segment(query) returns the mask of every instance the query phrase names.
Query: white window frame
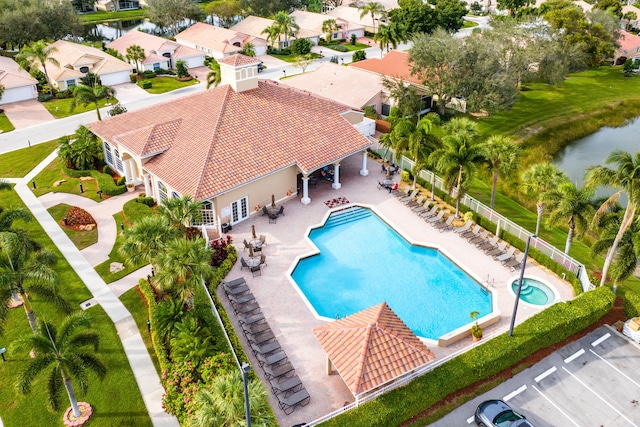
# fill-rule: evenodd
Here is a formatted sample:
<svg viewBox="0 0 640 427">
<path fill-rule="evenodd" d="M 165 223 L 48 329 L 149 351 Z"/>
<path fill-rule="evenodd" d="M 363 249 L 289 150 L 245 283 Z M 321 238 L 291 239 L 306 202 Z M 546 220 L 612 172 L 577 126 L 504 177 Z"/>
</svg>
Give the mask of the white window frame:
<svg viewBox="0 0 640 427">
<path fill-rule="evenodd" d="M 250 214 L 249 209 L 248 195 L 242 198 L 232 202 L 230 206 L 231 208 L 231 217 L 230 221 L 232 225 L 243 221 L 249 218 Z"/>
<path fill-rule="evenodd" d="M 103 143 L 105 155 L 105 160 L 110 166 L 114 166 L 113 159 L 113 154 L 111 150 L 111 148 L 108 142 L 104 141 Z"/>
<path fill-rule="evenodd" d="M 158 195 L 158 202 L 160 203 L 165 200 L 168 200 L 168 197 L 167 188 L 163 182 L 159 181 L 157 181 Z"/>
</svg>

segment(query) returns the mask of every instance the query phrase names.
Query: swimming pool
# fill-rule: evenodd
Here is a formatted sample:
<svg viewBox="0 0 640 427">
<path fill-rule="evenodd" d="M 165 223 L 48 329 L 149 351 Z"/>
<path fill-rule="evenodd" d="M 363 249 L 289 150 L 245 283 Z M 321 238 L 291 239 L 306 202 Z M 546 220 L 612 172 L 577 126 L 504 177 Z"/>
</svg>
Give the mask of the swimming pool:
<svg viewBox="0 0 640 427">
<path fill-rule="evenodd" d="M 477 310 L 481 317 L 492 312 L 492 295 L 459 267 L 436 249 L 411 245 L 369 208 L 352 208 L 332 213 L 322 227 L 312 229 L 308 236 L 321 253 L 301 259 L 292 271 L 291 277 L 318 316 L 333 319 L 350 315 L 385 301 L 404 322 L 420 337 L 434 340 L 458 328 L 470 323 L 470 313 Z"/>
<path fill-rule="evenodd" d="M 520 298 L 523 302 L 536 306 L 543 306 L 551 304 L 556 301 L 558 297 L 555 290 L 552 285 L 545 282 L 541 279 L 536 277 L 529 277 L 525 276 L 523 279 L 523 284 L 521 289 Z M 511 284 L 510 289 L 515 297 L 518 287 L 519 277 L 513 277 L 509 280 Z"/>
</svg>

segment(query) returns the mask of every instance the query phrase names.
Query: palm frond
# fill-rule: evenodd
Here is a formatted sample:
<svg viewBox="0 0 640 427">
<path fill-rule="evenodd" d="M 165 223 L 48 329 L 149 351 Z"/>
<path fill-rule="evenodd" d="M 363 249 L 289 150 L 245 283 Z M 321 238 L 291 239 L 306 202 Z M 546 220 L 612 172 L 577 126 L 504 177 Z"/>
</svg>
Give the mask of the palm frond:
<svg viewBox="0 0 640 427">
<path fill-rule="evenodd" d="M 16 387 L 19 392 L 23 394 L 29 394 L 31 391 L 32 384 L 34 380 L 39 374 L 53 363 L 56 359 L 51 355 L 39 355 L 28 364 L 26 368 L 19 373 L 17 382 L 16 383 Z"/>
<path fill-rule="evenodd" d="M 64 385 L 60 369 L 56 365 L 51 371 L 48 379 L 47 386 L 48 395 L 47 400 L 48 407 L 57 412 L 60 408 L 61 396 L 62 389 Z"/>
</svg>

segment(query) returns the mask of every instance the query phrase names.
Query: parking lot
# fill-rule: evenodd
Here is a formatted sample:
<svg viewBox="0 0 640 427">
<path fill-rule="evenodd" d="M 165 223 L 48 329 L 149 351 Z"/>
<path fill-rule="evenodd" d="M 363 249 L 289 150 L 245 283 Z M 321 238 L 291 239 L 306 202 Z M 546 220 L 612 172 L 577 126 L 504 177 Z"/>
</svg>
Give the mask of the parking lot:
<svg viewBox="0 0 640 427">
<path fill-rule="evenodd" d="M 479 403 L 491 399 L 503 399 L 515 410 L 523 414 L 535 427 L 551 427 L 566 426 L 587 427 L 640 426 L 640 346 L 635 345 L 610 328 L 601 327 L 581 339 L 564 347 L 490 391 L 468 402 L 437 422 L 430 425 L 435 427 L 474 426 L 473 414 Z"/>
</svg>

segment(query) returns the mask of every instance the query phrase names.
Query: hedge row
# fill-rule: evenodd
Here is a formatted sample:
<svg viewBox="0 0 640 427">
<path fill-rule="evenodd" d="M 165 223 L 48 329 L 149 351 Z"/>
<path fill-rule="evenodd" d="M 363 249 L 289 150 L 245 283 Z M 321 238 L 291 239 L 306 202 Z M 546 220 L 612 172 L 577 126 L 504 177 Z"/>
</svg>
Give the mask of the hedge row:
<svg viewBox="0 0 640 427">
<path fill-rule="evenodd" d="M 640 294 L 632 291 L 627 291 L 624 296 L 624 300 L 623 311 L 625 315 L 629 318 L 640 316 Z"/>
<path fill-rule="evenodd" d="M 154 314 L 157 307 L 156 296 L 149 282 L 142 278 L 139 282 L 139 288 L 141 291 L 147 302 L 148 312 L 148 318 L 150 322 L 151 336 L 153 345 L 160 367 L 160 372 L 166 372 L 170 367 L 171 363 L 167 357 L 167 353 L 164 347 L 162 338 L 158 334 L 154 319 L 156 318 Z"/>
<path fill-rule="evenodd" d="M 391 391 L 370 402 L 325 422 L 322 426 L 335 426 L 366 427 L 398 425 L 432 406 L 454 392 L 498 373 L 516 364 L 536 351 L 557 343 L 593 324 L 608 312 L 614 304 L 615 296 L 608 287 L 600 287 L 582 294 L 573 300 L 556 304 L 526 320 L 516 327 L 512 337 L 508 337 L 506 332 L 446 362 L 403 387 Z"/>
<path fill-rule="evenodd" d="M 113 196 L 123 194 L 126 190 L 126 186 L 122 185 L 116 185 L 113 180 L 112 176 L 108 174 L 102 173 L 96 170 L 76 170 L 65 167 L 67 166 L 62 166 L 63 172 L 68 176 L 76 178 L 87 176 L 92 176 L 98 184 L 98 188 L 102 191 L 104 195 Z"/>
</svg>

